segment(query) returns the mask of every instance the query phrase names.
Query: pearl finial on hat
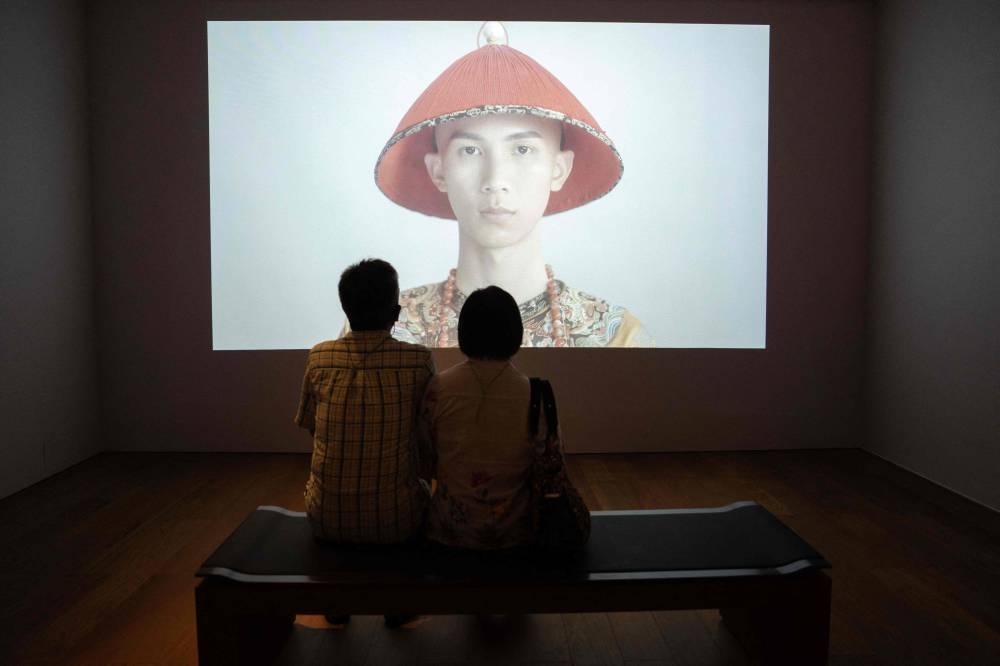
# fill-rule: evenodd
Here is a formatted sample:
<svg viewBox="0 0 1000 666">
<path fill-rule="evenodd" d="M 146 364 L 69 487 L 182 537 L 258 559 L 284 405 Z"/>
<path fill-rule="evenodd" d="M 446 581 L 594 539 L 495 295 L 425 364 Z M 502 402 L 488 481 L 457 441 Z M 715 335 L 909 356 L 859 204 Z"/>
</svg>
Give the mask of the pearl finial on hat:
<svg viewBox="0 0 1000 666">
<path fill-rule="evenodd" d="M 487 45 L 508 45 L 508 37 L 506 29 L 503 24 L 497 21 L 487 21 L 482 26 L 477 37 L 477 46 L 481 46 L 481 43 L 484 38 Z"/>
</svg>

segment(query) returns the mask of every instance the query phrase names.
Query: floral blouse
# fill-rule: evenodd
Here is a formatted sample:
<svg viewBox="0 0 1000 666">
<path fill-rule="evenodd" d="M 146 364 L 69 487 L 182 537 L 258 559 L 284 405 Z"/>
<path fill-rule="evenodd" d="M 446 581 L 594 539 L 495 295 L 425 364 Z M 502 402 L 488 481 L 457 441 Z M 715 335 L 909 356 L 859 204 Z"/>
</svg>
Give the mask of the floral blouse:
<svg viewBox="0 0 1000 666">
<path fill-rule="evenodd" d="M 430 501 L 427 526 L 427 538 L 446 545 L 479 549 L 498 549 L 531 543 L 534 539 L 530 511 L 530 469 L 540 443 L 528 431 L 530 387 L 528 378 L 507 361 L 468 360 L 436 375 L 429 384 L 421 411 L 421 431 L 426 443 L 424 449 L 431 451 L 436 489 Z"/>
</svg>

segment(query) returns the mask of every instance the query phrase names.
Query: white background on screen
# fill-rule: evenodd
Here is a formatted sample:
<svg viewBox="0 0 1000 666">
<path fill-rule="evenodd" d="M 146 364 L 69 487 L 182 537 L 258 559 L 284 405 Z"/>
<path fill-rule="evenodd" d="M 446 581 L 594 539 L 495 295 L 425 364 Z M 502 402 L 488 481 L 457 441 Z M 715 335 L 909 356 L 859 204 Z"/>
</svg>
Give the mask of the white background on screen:
<svg viewBox="0 0 1000 666">
<path fill-rule="evenodd" d="M 382 22 L 208 22 L 209 69 L 213 342 L 214 349 L 304 348 L 337 335 L 344 320 L 335 290 L 342 268 L 368 255 L 385 258 L 397 267 L 403 288 L 444 280 L 458 253 L 455 224 L 402 209 L 382 196 L 371 176 L 376 158 L 410 104 L 441 71 L 473 48 L 480 23 Z M 553 72 L 591 112 L 621 152 L 626 170 L 619 186 L 603 199 L 542 221 L 544 254 L 559 279 L 633 311 L 661 347 L 759 348 L 765 344 L 768 26 L 647 24 L 507 23 L 511 44 Z"/>
</svg>

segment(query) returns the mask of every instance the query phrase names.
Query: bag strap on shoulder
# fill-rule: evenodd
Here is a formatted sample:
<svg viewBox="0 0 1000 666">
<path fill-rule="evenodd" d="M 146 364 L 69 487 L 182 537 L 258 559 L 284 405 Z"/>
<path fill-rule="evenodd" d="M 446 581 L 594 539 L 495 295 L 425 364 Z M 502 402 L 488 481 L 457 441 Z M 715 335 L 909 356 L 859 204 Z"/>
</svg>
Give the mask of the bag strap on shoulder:
<svg viewBox="0 0 1000 666">
<path fill-rule="evenodd" d="M 550 382 L 544 379 L 533 377 L 529 379 L 531 391 L 529 417 L 529 425 L 530 431 L 533 436 L 538 434 L 540 413 L 544 410 L 547 427 L 547 435 L 557 432 L 558 424 L 558 416 L 554 394 Z"/>
<path fill-rule="evenodd" d="M 541 407 L 541 385 L 545 380 L 535 377 L 529 378 L 530 386 L 529 428 L 529 430 L 532 436 L 538 435 L 539 427 L 539 419 Z"/>
</svg>

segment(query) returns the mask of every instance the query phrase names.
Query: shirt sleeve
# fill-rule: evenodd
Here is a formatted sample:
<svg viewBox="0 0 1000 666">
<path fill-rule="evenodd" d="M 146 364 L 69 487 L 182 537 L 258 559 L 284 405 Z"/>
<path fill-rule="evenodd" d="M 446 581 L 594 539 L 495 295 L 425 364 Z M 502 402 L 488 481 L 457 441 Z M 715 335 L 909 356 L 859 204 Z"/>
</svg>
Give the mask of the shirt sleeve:
<svg viewBox="0 0 1000 666">
<path fill-rule="evenodd" d="M 626 310 L 619 326 L 613 337 L 608 343 L 607 347 L 629 347 L 633 348 L 642 347 L 655 347 L 655 343 L 653 339 L 642 324 L 636 317 Z"/>
<path fill-rule="evenodd" d="M 299 406 L 294 420 L 299 426 L 308 430 L 313 435 L 315 431 L 315 413 L 316 409 L 315 394 L 312 386 L 308 363 L 303 380 Z"/>
<path fill-rule="evenodd" d="M 419 462 L 419 473 L 422 478 L 430 479 L 434 478 L 437 464 L 437 453 L 435 444 L 433 427 L 436 410 L 438 392 L 437 382 L 432 378 L 428 383 L 418 411 L 417 435 Z"/>
<path fill-rule="evenodd" d="M 432 355 L 428 349 L 428 353 L 426 361 L 426 369 L 428 372 L 428 380 L 436 374 L 436 366 Z"/>
</svg>

